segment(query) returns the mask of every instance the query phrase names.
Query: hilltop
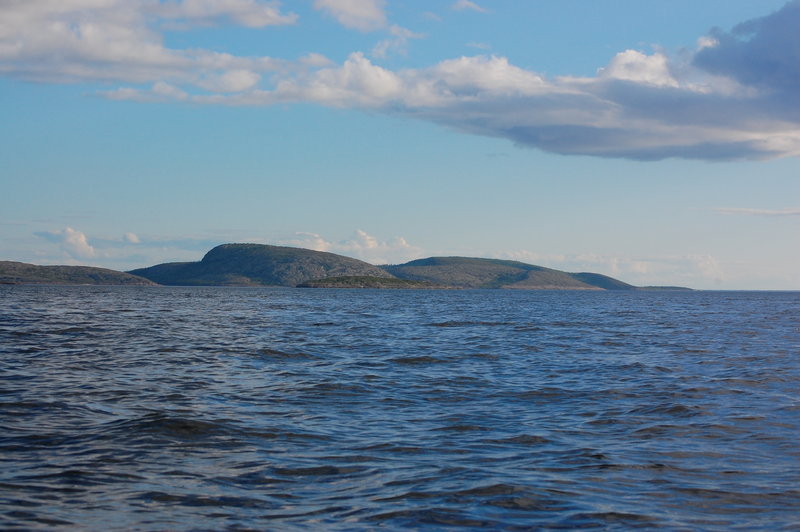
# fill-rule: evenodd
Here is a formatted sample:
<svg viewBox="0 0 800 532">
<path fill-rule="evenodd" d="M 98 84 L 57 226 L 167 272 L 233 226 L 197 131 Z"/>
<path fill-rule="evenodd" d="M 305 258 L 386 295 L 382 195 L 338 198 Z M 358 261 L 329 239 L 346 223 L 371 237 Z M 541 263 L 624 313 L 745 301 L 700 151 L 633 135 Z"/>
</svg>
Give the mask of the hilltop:
<svg viewBox="0 0 800 532">
<path fill-rule="evenodd" d="M 128 273 L 141 276 L 159 284 L 176 285 L 288 286 L 293 287 L 308 281 L 334 277 L 360 277 L 395 278 L 390 274 L 378 267 L 356 259 L 330 253 L 298 248 L 256 244 L 225 244 L 213 248 L 198 262 L 169 263 L 133 270 Z"/>
<path fill-rule="evenodd" d="M 102 268 L 83 266 L 40 266 L 26 263 L 10 261 L 0 261 L 0 284 L 56 284 L 79 285 L 137 285 L 142 286 L 155 285 L 155 283 L 147 279 L 118 271 Z"/>
<path fill-rule="evenodd" d="M 496 259 L 461 257 L 433 257 L 411 261 L 402 265 L 383 266 L 385 270 L 399 278 L 404 279 L 430 282 L 434 284 L 463 288 L 548 289 L 573 290 L 636 290 L 634 286 L 601 274 L 591 273 L 570 273 L 516 261 Z"/>
</svg>

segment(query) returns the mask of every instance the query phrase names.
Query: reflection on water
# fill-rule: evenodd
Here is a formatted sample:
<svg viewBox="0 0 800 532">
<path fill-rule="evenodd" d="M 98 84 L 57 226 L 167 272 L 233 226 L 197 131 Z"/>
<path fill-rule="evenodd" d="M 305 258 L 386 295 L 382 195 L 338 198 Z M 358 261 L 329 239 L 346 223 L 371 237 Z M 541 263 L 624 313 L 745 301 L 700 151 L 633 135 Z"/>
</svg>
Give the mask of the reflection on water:
<svg viewBox="0 0 800 532">
<path fill-rule="evenodd" d="M 498 291 L 391 291 L 130 287 L 4 287 L 0 296 L 0 529 L 63 527 L 112 530 L 324 528 L 328 529 L 411 528 L 694 528 L 726 530 L 733 526 L 766 529 L 797 526 L 800 509 L 800 357 L 800 293 L 593 293 Z"/>
</svg>

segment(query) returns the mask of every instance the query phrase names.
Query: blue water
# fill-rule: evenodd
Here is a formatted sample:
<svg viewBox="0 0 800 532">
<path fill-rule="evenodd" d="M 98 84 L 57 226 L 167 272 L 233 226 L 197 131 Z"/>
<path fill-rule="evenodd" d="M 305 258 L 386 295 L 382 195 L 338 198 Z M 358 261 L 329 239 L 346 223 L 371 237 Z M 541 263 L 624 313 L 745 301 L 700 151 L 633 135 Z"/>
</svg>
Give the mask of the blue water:
<svg viewBox="0 0 800 532">
<path fill-rule="evenodd" d="M 606 529 L 799 530 L 800 519 L 800 293 L 689 292 L 376 291 L 310 289 L 0 286 L 0 529 L 179 530 L 550 529 Z"/>
</svg>

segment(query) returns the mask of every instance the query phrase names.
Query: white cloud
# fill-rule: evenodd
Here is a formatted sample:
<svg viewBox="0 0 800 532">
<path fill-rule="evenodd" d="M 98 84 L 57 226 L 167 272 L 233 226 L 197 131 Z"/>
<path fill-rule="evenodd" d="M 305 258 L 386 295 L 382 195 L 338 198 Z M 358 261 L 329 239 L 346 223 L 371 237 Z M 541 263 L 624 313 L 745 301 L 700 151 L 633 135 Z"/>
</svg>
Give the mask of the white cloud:
<svg viewBox="0 0 800 532">
<path fill-rule="evenodd" d="M 720 214 L 729 215 L 742 215 L 757 216 L 780 217 L 800 217 L 800 209 L 787 209 L 773 210 L 749 208 L 715 208 L 714 211 Z"/>
<path fill-rule="evenodd" d="M 482 50 L 488 50 L 492 48 L 489 44 L 481 42 L 477 42 L 471 41 L 473 42 L 469 42 L 465 45 L 468 47 L 477 49 Z"/>
<path fill-rule="evenodd" d="M 746 86 L 736 92 L 728 82 L 717 91 L 714 77 L 697 84 L 695 72 L 685 80 L 676 79 L 665 66 L 663 54 L 649 56 L 629 54 L 626 70 L 616 63 L 597 77 L 546 79 L 536 73 L 516 67 L 501 57 L 465 57 L 445 61 L 426 69 L 391 72 L 371 64 L 361 56 L 353 56 L 339 69 L 320 71 L 304 86 L 284 85 L 284 98 L 298 97 L 345 107 L 367 106 L 430 120 L 465 132 L 507 138 L 518 144 L 564 154 L 579 154 L 647 160 L 675 157 L 715 160 L 734 159 L 763 159 L 800 154 L 800 117 L 794 122 L 791 117 L 795 110 L 784 111 L 785 103 L 776 102 L 769 94 L 755 93 Z M 392 88 L 376 94 L 374 81 L 377 76 Z"/>
<path fill-rule="evenodd" d="M 296 232 L 292 237 L 280 239 L 277 242 L 278 245 L 282 245 L 309 249 L 317 251 L 329 252 L 331 249 L 332 243 L 326 240 L 319 234 L 307 232 Z"/>
<path fill-rule="evenodd" d="M 800 154 L 800 116 L 795 120 L 772 96 L 726 79 L 722 83 L 716 75 L 698 79 L 702 73 L 689 65 L 672 65 L 663 53 L 623 52 L 595 77 L 547 79 L 535 72 L 516 67 L 502 56 L 477 56 L 446 60 L 429 68 L 392 71 L 374 64 L 362 54 L 354 53 L 341 65 L 281 78 L 273 90 L 257 90 L 241 96 L 204 101 L 248 105 L 266 105 L 284 102 L 314 102 L 329 106 L 376 109 L 431 121 L 468 133 L 507 138 L 520 145 L 558 153 L 653 160 L 674 157 L 714 160 L 739 159 L 763 159 Z"/>
<path fill-rule="evenodd" d="M 451 8 L 455 10 L 469 10 L 477 12 L 484 13 L 488 11 L 474 2 L 470 0 L 458 0 L 452 4 Z"/>
<path fill-rule="evenodd" d="M 600 69 L 598 73 L 599 77 L 611 80 L 622 80 L 664 87 L 679 87 L 678 83 L 672 76 L 669 70 L 668 60 L 666 56 L 660 53 L 649 55 L 633 50 L 627 50 L 616 55 L 607 67 Z"/>
<path fill-rule="evenodd" d="M 88 243 L 86 235 L 67 226 L 62 233 L 63 239 L 61 245 L 71 256 L 78 258 L 89 258 L 95 255 L 95 249 Z"/>
<path fill-rule="evenodd" d="M 144 102 L 153 102 L 184 101 L 189 99 L 189 94 L 176 86 L 160 81 L 153 84 L 148 91 L 146 90 L 124 87 L 101 93 L 107 98 L 114 100 L 122 100 Z"/>
<path fill-rule="evenodd" d="M 381 41 L 373 48 L 371 55 L 377 58 L 384 58 L 388 56 L 390 52 L 399 53 L 405 55 L 407 51 L 407 44 L 410 39 L 418 39 L 423 38 L 423 35 L 393 24 L 389 30 L 392 37 Z"/>
<path fill-rule="evenodd" d="M 74 259 L 89 259 L 95 257 L 95 249 L 89 244 L 85 234 L 70 227 L 66 227 L 62 230 L 41 232 L 35 234 L 51 242 L 59 244 L 61 250 Z"/>
<path fill-rule="evenodd" d="M 153 84 L 152 89 L 153 94 L 167 99 L 184 100 L 189 97 L 186 92 L 175 86 L 162 81 L 159 81 Z"/>
<path fill-rule="evenodd" d="M 127 243 L 137 244 L 141 243 L 141 241 L 139 237 L 134 233 L 130 232 L 123 234 L 123 241 Z"/>
<path fill-rule="evenodd" d="M 243 69 L 234 69 L 210 76 L 200 81 L 198 85 L 211 91 L 218 92 L 239 92 L 251 89 L 257 85 L 261 78 L 261 76 L 251 70 Z"/>
<path fill-rule="evenodd" d="M 281 15 L 278 2 L 261 2 L 253 0 L 187 0 L 177 1 L 173 0 L 165 2 L 145 5 L 148 11 L 166 19 L 176 19 L 185 21 L 192 24 L 211 25 L 216 23 L 221 19 L 228 18 L 235 23 L 244 26 L 258 28 L 273 25 L 283 25 L 294 24 L 298 18 L 296 14 Z"/>
<path fill-rule="evenodd" d="M 422 256 L 422 249 L 411 245 L 403 238 L 398 236 L 384 242 L 360 229 L 355 231 L 350 238 L 338 241 L 330 241 L 315 233 L 297 233 L 292 237 L 280 240 L 277 244 L 304 248 L 340 254 L 356 258 L 374 264 L 393 264 L 406 262 Z"/>
<path fill-rule="evenodd" d="M 423 84 L 440 84 L 439 91 L 441 97 L 462 102 L 473 101 L 477 98 L 491 96 L 495 97 L 539 94 L 553 91 L 539 74 L 511 65 L 505 57 L 491 56 L 477 56 L 446 60 L 441 62 L 433 68 L 420 72 Z"/>
<path fill-rule="evenodd" d="M 259 72 L 271 72 L 294 68 L 306 68 L 303 64 L 263 57 L 241 57 L 201 49 L 179 50 L 164 46 L 160 24 L 174 19 L 201 21 L 206 24 L 229 20 L 235 23 L 259 27 L 271 24 L 291 24 L 296 17 L 292 15 L 280 15 L 276 3 L 251 0 L 191 0 L 156 3 L 146 0 L 41 0 L 34 2 L 0 2 L 0 73 L 34 81 L 51 82 L 101 81 L 139 83 L 157 83 L 178 86 L 179 92 L 167 96 L 179 99 L 185 92 L 185 86 L 225 91 L 247 90 L 257 84 Z M 110 95 L 120 98 L 126 96 L 125 91 L 113 90 Z"/>
<path fill-rule="evenodd" d="M 384 9 L 385 5 L 385 0 L 314 0 L 315 9 L 325 11 L 332 15 L 339 23 L 348 28 L 366 32 L 381 29 L 388 25 Z"/>
<path fill-rule="evenodd" d="M 717 46 L 720 42 L 718 40 L 710 36 L 703 36 L 697 39 L 697 46 L 698 50 L 702 50 L 704 48 Z"/>
<path fill-rule="evenodd" d="M 269 99 L 275 97 L 289 101 L 313 101 L 329 105 L 347 107 L 355 105 L 366 107 L 380 107 L 393 100 L 400 98 L 403 87 L 402 79 L 397 74 L 373 64 L 362 53 L 353 53 L 340 68 L 323 69 L 306 79 L 297 81 L 287 80 L 280 83 L 274 93 L 267 92 L 262 95 Z"/>
</svg>

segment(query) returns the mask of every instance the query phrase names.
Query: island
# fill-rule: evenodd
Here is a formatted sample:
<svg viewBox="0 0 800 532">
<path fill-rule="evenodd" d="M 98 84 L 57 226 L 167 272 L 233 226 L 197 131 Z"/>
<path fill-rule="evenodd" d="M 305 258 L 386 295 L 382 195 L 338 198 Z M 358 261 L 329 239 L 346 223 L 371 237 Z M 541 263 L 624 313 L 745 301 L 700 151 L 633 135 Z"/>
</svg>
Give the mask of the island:
<svg viewBox="0 0 800 532">
<path fill-rule="evenodd" d="M 120 285 L 153 286 L 157 284 L 148 279 L 134 275 L 109 269 L 85 266 L 70 266 L 62 265 L 42 266 L 12 261 L 0 261 L 0 284 L 12 285 L 17 284 L 50 284 L 73 285 Z"/>
<path fill-rule="evenodd" d="M 353 258 L 331 253 L 299 248 L 258 244 L 224 244 L 211 249 L 200 261 L 162 264 L 127 272 L 160 284 L 184 286 L 200 285 L 223 286 L 275 286 L 315 288 L 475 289 L 572 290 L 645 290 L 599 273 L 571 273 L 511 260 L 465 257 L 434 257 L 415 260 L 403 264 L 377 266 Z"/>
<path fill-rule="evenodd" d="M 85 266 L 38 266 L 18 262 L 0 261 L 0 284 L 92 284 L 196 286 L 268 286 L 316 288 L 431 289 L 491 289 L 605 291 L 671 290 L 690 290 L 682 287 L 638 287 L 599 273 L 584 272 L 572 273 L 511 260 L 469 257 L 432 257 L 414 260 L 402 264 L 377 266 L 357 259 L 332 253 L 293 247 L 246 243 L 232 243 L 217 246 L 207 252 L 200 261 L 164 263 L 124 272 Z"/>
</svg>

